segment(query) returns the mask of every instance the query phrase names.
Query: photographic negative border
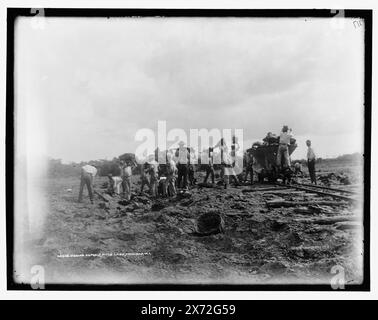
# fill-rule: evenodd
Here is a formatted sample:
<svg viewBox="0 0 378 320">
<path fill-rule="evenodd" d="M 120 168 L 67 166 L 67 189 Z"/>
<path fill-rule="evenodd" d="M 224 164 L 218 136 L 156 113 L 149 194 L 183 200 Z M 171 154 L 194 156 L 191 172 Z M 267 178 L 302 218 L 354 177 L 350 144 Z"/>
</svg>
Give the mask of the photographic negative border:
<svg viewBox="0 0 378 320">
<path fill-rule="evenodd" d="M 345 284 L 345 291 L 370 291 L 370 201 L 371 171 L 371 114 L 372 108 L 371 104 L 372 88 L 372 10 L 351 10 L 345 9 L 341 10 L 321 9 L 119 9 L 73 8 L 44 8 L 44 16 L 49 17 L 162 17 L 203 17 L 272 18 L 331 18 L 337 16 L 342 10 L 344 18 L 356 18 L 364 20 L 365 31 L 364 36 L 364 105 L 365 109 L 364 134 L 364 190 L 363 223 L 364 227 L 363 266 L 363 284 Z M 13 278 L 14 270 L 13 254 L 14 250 L 14 132 L 14 36 L 14 25 L 17 17 L 33 17 L 39 9 L 25 8 L 7 8 L 7 43 L 6 76 L 6 229 L 7 263 L 7 290 L 33 290 L 30 285 L 16 283 Z M 330 285 L 322 284 L 163 284 L 113 284 L 109 285 L 89 284 L 45 284 L 45 290 L 105 290 L 109 291 L 134 290 L 170 290 L 179 291 L 186 290 L 190 291 L 199 290 L 244 291 L 248 290 L 261 291 L 334 291 Z"/>
</svg>

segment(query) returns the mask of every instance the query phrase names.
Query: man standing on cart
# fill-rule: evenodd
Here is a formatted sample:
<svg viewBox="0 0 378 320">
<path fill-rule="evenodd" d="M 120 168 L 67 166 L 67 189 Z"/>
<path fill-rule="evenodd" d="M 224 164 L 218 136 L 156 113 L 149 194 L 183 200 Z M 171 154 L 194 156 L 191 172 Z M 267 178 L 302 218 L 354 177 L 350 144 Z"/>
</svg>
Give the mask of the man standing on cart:
<svg viewBox="0 0 378 320">
<path fill-rule="evenodd" d="M 278 168 L 284 169 L 290 167 L 289 147 L 291 138 L 292 138 L 292 130 L 287 127 L 289 126 L 285 125 L 284 125 L 280 134 L 279 139 L 279 143 L 277 155 L 277 164 Z"/>
</svg>

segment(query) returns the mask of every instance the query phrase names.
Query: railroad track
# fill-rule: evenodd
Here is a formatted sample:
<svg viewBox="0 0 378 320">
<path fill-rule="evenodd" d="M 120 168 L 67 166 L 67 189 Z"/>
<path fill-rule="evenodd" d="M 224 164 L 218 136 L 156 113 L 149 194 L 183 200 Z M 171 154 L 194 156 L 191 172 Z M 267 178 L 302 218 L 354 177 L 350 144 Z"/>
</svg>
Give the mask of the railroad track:
<svg viewBox="0 0 378 320">
<path fill-rule="evenodd" d="M 350 190 L 348 190 L 337 188 L 333 188 L 321 185 L 306 184 L 302 183 L 301 182 L 300 186 L 307 187 L 311 187 L 311 188 L 327 190 L 334 191 L 342 194 L 343 193 L 349 194 L 353 195 L 358 193 L 355 192 Z"/>
<path fill-rule="evenodd" d="M 287 185 L 280 183 L 275 183 L 276 186 L 290 188 L 304 191 L 309 193 L 313 193 L 334 198 L 335 199 L 342 200 L 350 202 L 355 202 L 359 200 L 359 193 L 349 190 L 334 188 L 318 185 L 302 184 L 298 183 Z"/>
</svg>

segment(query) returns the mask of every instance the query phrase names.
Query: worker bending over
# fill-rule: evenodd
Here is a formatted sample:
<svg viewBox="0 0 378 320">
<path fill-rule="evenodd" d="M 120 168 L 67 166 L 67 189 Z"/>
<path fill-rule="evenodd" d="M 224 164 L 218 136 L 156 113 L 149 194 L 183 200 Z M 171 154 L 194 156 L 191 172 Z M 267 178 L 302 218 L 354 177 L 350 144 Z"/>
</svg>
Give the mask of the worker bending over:
<svg viewBox="0 0 378 320">
<path fill-rule="evenodd" d="M 108 177 L 108 190 L 110 194 L 117 193 L 119 196 L 122 183 L 122 178 L 119 176 L 114 176 L 111 174 L 109 174 Z"/>
<path fill-rule="evenodd" d="M 97 173 L 97 168 L 94 166 L 90 165 L 86 165 L 81 168 L 81 179 L 79 195 L 78 202 L 81 202 L 82 200 L 84 186 L 87 186 L 89 197 L 92 204 L 93 204 L 93 180 Z"/>
</svg>

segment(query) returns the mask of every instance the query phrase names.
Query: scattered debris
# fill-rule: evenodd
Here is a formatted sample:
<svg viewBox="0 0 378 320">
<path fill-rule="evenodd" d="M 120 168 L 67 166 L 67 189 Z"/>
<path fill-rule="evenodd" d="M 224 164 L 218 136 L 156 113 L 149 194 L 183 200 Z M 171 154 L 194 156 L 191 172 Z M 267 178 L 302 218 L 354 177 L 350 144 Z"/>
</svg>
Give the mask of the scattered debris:
<svg viewBox="0 0 378 320">
<path fill-rule="evenodd" d="M 96 190 L 93 192 L 98 195 L 103 201 L 108 202 L 113 199 L 112 198 L 112 197 L 106 194 L 102 194 Z"/>
<path fill-rule="evenodd" d="M 99 208 L 104 209 L 105 209 L 105 210 L 110 208 L 109 203 L 105 202 L 100 202 L 99 204 Z"/>
<path fill-rule="evenodd" d="M 322 213 L 322 209 L 317 205 L 309 205 L 308 207 L 304 207 L 294 208 L 294 212 L 296 213 L 303 214 L 318 214 Z"/>
<path fill-rule="evenodd" d="M 166 204 L 162 201 L 157 200 L 152 204 L 151 209 L 151 211 L 159 211 L 165 208 L 166 206 Z"/>
<path fill-rule="evenodd" d="M 193 195 L 188 191 L 181 191 L 183 192 L 179 192 L 177 195 L 178 200 L 179 199 L 185 198 L 189 198 Z"/>
<path fill-rule="evenodd" d="M 351 184 L 350 177 L 343 173 L 337 174 L 333 173 L 329 173 L 327 174 L 319 175 L 317 179 L 323 184 L 327 186 L 330 186 L 337 183 L 344 185 L 349 185 Z"/>
<path fill-rule="evenodd" d="M 200 188 L 213 188 L 216 186 L 212 184 L 207 182 L 207 183 L 200 182 L 202 183 L 198 183 L 197 186 Z"/>
<path fill-rule="evenodd" d="M 238 202 L 235 203 L 230 206 L 230 208 L 240 210 L 245 210 L 247 209 L 246 205 L 244 205 Z"/>
</svg>

